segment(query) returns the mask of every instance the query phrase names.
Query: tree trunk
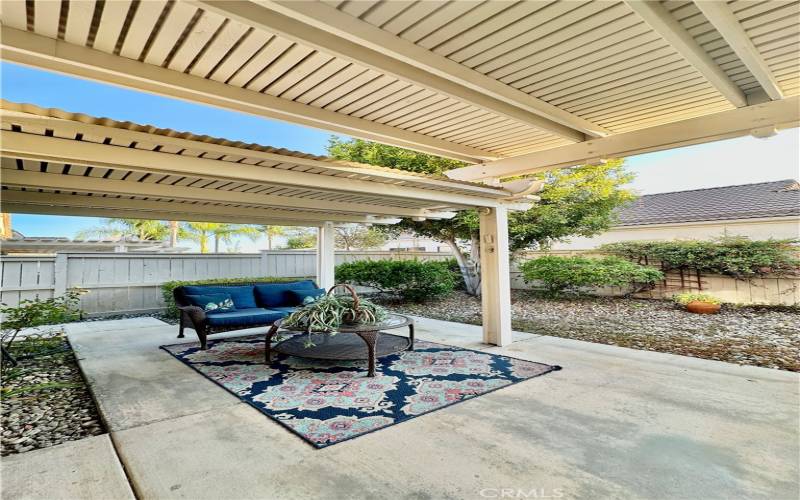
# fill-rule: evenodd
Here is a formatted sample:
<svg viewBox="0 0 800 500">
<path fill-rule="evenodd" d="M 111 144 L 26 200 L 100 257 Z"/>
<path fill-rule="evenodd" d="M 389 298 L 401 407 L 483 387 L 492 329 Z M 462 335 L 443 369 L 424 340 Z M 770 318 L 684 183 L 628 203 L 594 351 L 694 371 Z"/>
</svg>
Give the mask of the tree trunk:
<svg viewBox="0 0 800 500">
<path fill-rule="evenodd" d="M 219 247 L 220 239 L 220 235 L 216 234 L 214 236 L 214 253 L 219 253 Z"/>
<path fill-rule="evenodd" d="M 169 246 L 176 249 L 178 240 L 178 221 L 168 221 L 170 233 Z"/>
<path fill-rule="evenodd" d="M 477 266 L 473 256 L 478 252 L 474 248 L 469 258 L 468 258 L 454 240 L 447 240 L 446 242 L 452 249 L 459 266 L 464 281 L 467 294 L 474 296 L 480 296 L 481 290 L 481 282 L 478 262 Z"/>
<path fill-rule="evenodd" d="M 271 233 L 267 232 L 267 242 L 268 250 L 272 250 L 272 239 L 273 237 Z"/>
<path fill-rule="evenodd" d="M 11 214 L 7 213 L 2 213 L 2 220 L 0 223 L 0 238 L 5 239 L 11 238 L 13 236 L 11 218 Z"/>
<path fill-rule="evenodd" d="M 205 233 L 201 233 L 199 237 L 200 251 L 203 254 L 207 253 L 208 249 L 207 247 L 208 245 L 208 237 Z"/>
</svg>

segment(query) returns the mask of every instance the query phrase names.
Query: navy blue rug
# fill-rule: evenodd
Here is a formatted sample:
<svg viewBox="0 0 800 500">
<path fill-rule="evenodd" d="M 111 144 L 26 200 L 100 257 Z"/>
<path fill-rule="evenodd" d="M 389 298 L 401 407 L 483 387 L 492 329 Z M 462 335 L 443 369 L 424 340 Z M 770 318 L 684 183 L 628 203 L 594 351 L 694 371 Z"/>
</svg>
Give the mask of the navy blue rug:
<svg viewBox="0 0 800 500">
<path fill-rule="evenodd" d="M 366 361 L 322 361 L 274 354 L 271 365 L 264 365 L 264 335 L 251 335 L 210 341 L 208 350 L 202 351 L 197 343 L 162 346 L 166 351 L 319 448 L 338 443 L 556 370 L 560 367 L 423 341 L 416 341 L 415 349 L 379 358 L 375 378 L 366 377 Z"/>
</svg>

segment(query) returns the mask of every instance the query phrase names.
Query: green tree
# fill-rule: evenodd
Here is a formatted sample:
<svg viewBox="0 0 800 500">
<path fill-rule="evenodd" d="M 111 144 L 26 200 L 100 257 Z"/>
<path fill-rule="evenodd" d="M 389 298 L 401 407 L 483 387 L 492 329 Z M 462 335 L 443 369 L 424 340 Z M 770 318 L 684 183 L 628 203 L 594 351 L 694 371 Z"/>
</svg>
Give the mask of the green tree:
<svg viewBox="0 0 800 500">
<path fill-rule="evenodd" d="M 135 238 L 145 241 L 162 241 L 167 239 L 171 233 L 168 224 L 163 221 L 144 219 L 112 218 L 108 218 L 103 221 L 104 225 L 80 231 L 76 233 L 76 238 L 83 239 L 95 237 Z"/>
<path fill-rule="evenodd" d="M 604 164 L 582 166 L 549 172 L 529 177 L 546 180 L 545 186 L 539 194 L 541 200 L 528 211 L 511 213 L 509 220 L 509 236 L 511 248 L 514 252 L 530 248 L 542 249 L 573 236 L 593 236 L 610 228 L 615 219 L 615 209 L 634 199 L 634 194 L 623 186 L 631 181 L 633 176 L 625 170 L 623 160 L 611 160 Z M 400 224 L 383 229 L 392 233 L 409 230 L 419 235 L 447 243 L 453 251 L 463 275 L 467 292 L 477 296 L 480 292 L 479 218 L 476 210 L 461 211 L 454 219 L 415 221 L 404 219 Z M 335 159 L 363 162 L 430 174 L 442 174 L 447 170 L 463 166 L 461 162 L 439 158 L 434 156 L 361 140 L 344 141 L 332 136 L 328 146 L 328 155 Z"/>
<path fill-rule="evenodd" d="M 288 236 L 287 241 L 287 247 L 290 249 L 303 249 L 314 248 L 317 243 L 317 236 L 315 232 L 305 228 L 297 228 L 287 232 Z"/>
<path fill-rule="evenodd" d="M 399 169 L 419 173 L 438 175 L 447 170 L 464 166 L 463 162 L 458 161 L 418 152 L 398 147 L 386 145 L 359 139 L 345 140 L 337 136 L 331 136 L 327 148 L 327 153 L 331 158 Z"/>
<path fill-rule="evenodd" d="M 287 231 L 285 227 L 281 226 L 269 225 L 261 225 L 256 227 L 266 236 L 267 244 L 267 250 L 273 250 L 273 241 L 275 237 L 281 236 L 285 235 Z"/>
<path fill-rule="evenodd" d="M 219 242 L 229 243 L 237 236 L 244 236 L 254 239 L 258 237 L 259 230 L 252 226 L 223 223 L 199 222 L 186 222 L 183 226 L 185 237 L 200 244 L 200 253 L 208 253 L 209 242 L 213 239 L 214 245 L 214 253 L 219 253 Z"/>
<path fill-rule="evenodd" d="M 336 233 L 335 240 L 337 248 L 343 249 L 349 251 L 353 249 L 373 249 L 381 246 L 386 242 L 387 238 L 386 233 L 375 228 L 357 224 L 350 224 L 346 225 L 338 226 L 335 229 Z"/>
</svg>

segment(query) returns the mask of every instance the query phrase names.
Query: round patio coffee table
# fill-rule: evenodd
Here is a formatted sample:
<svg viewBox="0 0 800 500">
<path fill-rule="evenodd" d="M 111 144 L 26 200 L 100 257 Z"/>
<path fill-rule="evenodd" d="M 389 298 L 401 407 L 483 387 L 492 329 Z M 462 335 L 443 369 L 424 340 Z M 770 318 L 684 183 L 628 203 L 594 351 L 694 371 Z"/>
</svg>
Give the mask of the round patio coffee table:
<svg viewBox="0 0 800 500">
<path fill-rule="evenodd" d="M 368 360 L 368 377 L 375 377 L 376 358 L 414 348 L 414 324 L 411 318 L 397 314 L 390 314 L 383 322 L 372 324 L 342 324 L 334 335 L 327 333 L 311 333 L 311 340 L 316 346 L 304 347 L 309 335 L 303 327 L 283 327 L 283 320 L 276 320 L 265 335 L 265 363 L 270 364 L 272 351 L 286 355 L 306 358 L 328 360 Z M 299 333 L 271 347 L 272 338 L 280 330 Z M 407 326 L 409 330 L 408 338 L 391 335 L 379 335 L 385 330 L 401 328 Z"/>
</svg>

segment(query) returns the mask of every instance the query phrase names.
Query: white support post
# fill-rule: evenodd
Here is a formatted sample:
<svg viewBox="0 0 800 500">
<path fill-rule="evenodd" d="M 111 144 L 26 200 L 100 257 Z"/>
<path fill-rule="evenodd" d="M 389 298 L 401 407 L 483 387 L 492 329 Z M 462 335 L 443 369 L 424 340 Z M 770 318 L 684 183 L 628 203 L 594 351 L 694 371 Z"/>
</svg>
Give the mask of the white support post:
<svg viewBox="0 0 800 500">
<path fill-rule="evenodd" d="M 486 208 L 480 210 L 480 254 L 481 276 L 483 331 L 483 342 L 500 346 L 504 346 L 512 343 L 510 283 L 509 269 L 510 265 L 507 210 L 504 206 L 490 209 Z"/>
<path fill-rule="evenodd" d="M 318 228 L 317 249 L 317 285 L 321 288 L 328 289 L 334 285 L 335 277 L 335 231 L 333 222 L 326 222 Z"/>
</svg>

